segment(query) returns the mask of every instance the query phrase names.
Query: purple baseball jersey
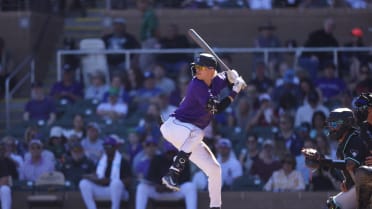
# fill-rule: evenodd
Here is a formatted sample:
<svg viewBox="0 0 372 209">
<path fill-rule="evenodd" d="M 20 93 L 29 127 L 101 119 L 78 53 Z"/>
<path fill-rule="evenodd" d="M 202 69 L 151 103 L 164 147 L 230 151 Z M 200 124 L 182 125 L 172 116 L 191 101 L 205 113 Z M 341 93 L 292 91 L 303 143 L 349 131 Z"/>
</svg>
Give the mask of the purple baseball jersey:
<svg viewBox="0 0 372 209">
<path fill-rule="evenodd" d="M 228 84 L 226 77 L 224 72 L 219 73 L 213 78 L 211 86 L 208 87 L 206 83 L 194 77 L 190 82 L 187 90 L 186 95 L 181 102 L 180 105 L 173 115 L 174 117 L 183 122 L 190 123 L 202 129 L 204 129 L 210 122 L 212 118 L 213 114 L 207 110 L 207 103 L 210 97 L 217 97 L 223 88 L 224 89 Z"/>
</svg>

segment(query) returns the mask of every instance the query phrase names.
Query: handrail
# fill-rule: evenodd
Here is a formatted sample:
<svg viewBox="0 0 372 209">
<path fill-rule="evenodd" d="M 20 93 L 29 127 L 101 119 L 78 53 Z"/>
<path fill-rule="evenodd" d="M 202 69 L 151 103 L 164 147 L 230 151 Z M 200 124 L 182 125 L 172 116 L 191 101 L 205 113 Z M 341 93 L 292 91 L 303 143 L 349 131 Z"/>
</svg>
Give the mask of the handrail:
<svg viewBox="0 0 372 209">
<path fill-rule="evenodd" d="M 286 48 L 285 47 L 279 48 L 216 48 L 218 47 L 212 49 L 217 53 L 264 53 L 264 62 L 268 64 L 269 58 L 269 53 L 284 53 L 293 52 L 296 58 L 301 56 L 303 52 L 332 52 L 333 56 L 333 61 L 335 64 L 338 63 L 338 58 L 337 54 L 340 52 L 353 52 L 357 51 L 362 52 L 367 52 L 372 51 L 372 47 L 308 47 Z M 61 72 L 62 60 L 62 56 L 67 55 L 97 54 L 123 54 L 126 58 L 133 54 L 154 54 L 177 53 L 198 53 L 203 50 L 199 48 L 185 48 L 183 49 L 139 49 L 117 50 L 119 49 L 111 50 L 66 50 L 62 49 L 57 51 L 57 80 L 61 80 L 62 73 Z M 128 69 L 130 66 L 130 59 L 127 59 L 126 66 Z"/>
<path fill-rule="evenodd" d="M 31 54 L 22 61 L 12 72 L 7 78 L 5 82 L 5 103 L 6 123 L 6 128 L 9 129 L 10 127 L 10 102 L 15 92 L 25 83 L 28 78 L 31 78 L 31 82 L 33 82 L 35 78 L 34 75 L 35 70 L 35 66 L 34 55 Z M 11 91 L 10 87 L 10 83 L 13 78 L 20 72 L 28 66 L 30 67 L 30 71 L 24 74 L 24 75 L 17 83 Z"/>
<path fill-rule="evenodd" d="M 51 18 L 50 19 L 50 14 L 45 20 L 45 21 L 40 32 L 39 33 L 37 38 L 32 46 L 31 53 L 25 58 L 23 60 L 12 72 L 7 78 L 5 82 L 5 98 L 6 124 L 6 128 L 9 129 L 10 127 L 10 103 L 13 96 L 22 86 L 27 80 L 29 77 L 30 79 L 30 83 L 34 82 L 35 80 L 35 57 L 38 52 L 40 48 L 41 43 L 44 39 L 47 30 L 46 30 Z M 10 89 L 10 83 L 13 78 L 17 76 L 18 73 L 27 67 L 28 65 L 31 69 L 26 73 L 23 76 L 17 83 L 13 89 Z"/>
</svg>

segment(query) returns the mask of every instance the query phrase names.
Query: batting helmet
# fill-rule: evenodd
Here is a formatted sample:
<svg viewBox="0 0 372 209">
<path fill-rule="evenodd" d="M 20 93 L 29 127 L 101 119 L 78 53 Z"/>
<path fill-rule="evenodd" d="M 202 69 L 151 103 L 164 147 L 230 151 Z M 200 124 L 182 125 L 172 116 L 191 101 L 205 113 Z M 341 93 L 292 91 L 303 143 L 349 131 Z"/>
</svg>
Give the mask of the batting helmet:
<svg viewBox="0 0 372 209">
<path fill-rule="evenodd" d="M 195 66 L 196 65 L 210 67 L 217 68 L 217 61 L 215 57 L 211 54 L 207 53 L 200 53 L 199 56 L 195 57 L 194 62 L 191 63 L 191 67 L 192 75 L 194 75 L 196 71 Z"/>
<path fill-rule="evenodd" d="M 355 119 L 353 111 L 348 108 L 337 108 L 333 110 L 332 110 L 327 120 L 327 127 L 329 130 L 329 135 L 331 139 L 338 140 L 342 137 L 342 135 L 348 131 L 353 127 L 355 123 Z"/>
</svg>

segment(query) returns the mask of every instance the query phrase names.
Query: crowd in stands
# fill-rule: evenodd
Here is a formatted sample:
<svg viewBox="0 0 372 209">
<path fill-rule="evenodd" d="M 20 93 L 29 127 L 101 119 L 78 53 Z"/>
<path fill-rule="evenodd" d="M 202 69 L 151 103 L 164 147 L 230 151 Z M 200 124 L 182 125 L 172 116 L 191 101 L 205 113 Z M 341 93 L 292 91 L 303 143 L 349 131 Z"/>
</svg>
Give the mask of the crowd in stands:
<svg viewBox="0 0 372 209">
<path fill-rule="evenodd" d="M 108 55 L 109 83 L 101 69 L 92 69 L 88 84 L 81 81 L 75 57 L 64 60 L 62 80 L 48 86 L 38 81 L 31 85 L 30 98 L 24 109 L 22 130 L 2 138 L 0 145 L 0 183 L 2 203 L 7 204 L 9 179 L 3 177 L 12 176 L 13 180 L 34 181 L 43 173 L 57 170 L 62 172 L 75 189 L 80 189 L 87 209 L 95 208 L 94 197 L 107 195 L 116 209 L 122 197 L 126 201 L 133 194 L 137 209 L 144 209 L 149 198 L 175 200 L 185 198 L 187 209 L 197 208 L 196 190 L 206 190 L 208 183 L 204 174 L 193 165 L 189 165 L 181 178 L 181 191 L 172 193 L 160 183 L 161 176 L 166 173 L 176 149 L 163 140 L 158 127 L 183 99 L 190 76 L 188 65 L 193 57 L 186 54 L 163 54 L 158 56 L 144 57 L 137 55 L 130 57 L 132 65 L 127 70 L 124 56 Z M 270 54 L 269 63 L 264 63 L 262 54 L 254 54 L 254 74 L 244 94 L 238 97 L 231 108 L 219 114 L 209 126 L 205 139 L 221 165 L 224 191 L 234 190 L 247 179 L 252 180 L 246 188 L 264 191 L 304 191 L 337 190 L 340 183 L 340 175 L 337 171 L 320 169 L 315 172 L 306 167 L 301 151 L 303 147 L 317 148 L 324 156 L 335 158 L 335 142 L 328 139 L 323 125 L 331 109 L 338 107 L 352 107 L 352 98 L 363 92 L 372 92 L 371 55 L 367 53 L 343 53 L 339 63 L 335 63 L 326 53 L 306 53 L 299 61 L 299 68 L 280 54 Z M 141 0 L 144 16 L 141 28 L 141 41 L 125 30 L 125 20 L 119 17 L 113 21 L 113 33 L 101 37 L 107 49 L 162 48 L 187 48 L 191 46 L 186 37 L 178 32 L 177 25 L 170 25 L 166 35 L 159 34 L 153 9 L 147 7 L 147 0 Z M 249 5 L 251 9 L 264 7 L 253 1 L 216 1 L 216 5 L 203 1 L 154 1 L 163 7 L 225 7 Z M 326 19 L 323 28 L 310 33 L 304 47 L 341 46 L 332 32 L 334 24 L 332 19 Z M 275 27 L 270 23 L 260 26 L 257 39 L 253 40 L 254 47 L 281 47 L 281 42 L 275 35 Z M 329 1 L 271 1 L 265 8 L 269 9 L 278 6 L 320 5 Z M 354 27 L 351 31 L 351 41 L 344 46 L 363 46 L 363 30 Z M 113 1 L 125 8 L 126 2 Z M 224 55 L 225 60 L 232 62 L 231 57 Z M 179 6 L 169 4 L 179 2 Z M 2 209 L 10 208 L 6 205 Z"/>
</svg>

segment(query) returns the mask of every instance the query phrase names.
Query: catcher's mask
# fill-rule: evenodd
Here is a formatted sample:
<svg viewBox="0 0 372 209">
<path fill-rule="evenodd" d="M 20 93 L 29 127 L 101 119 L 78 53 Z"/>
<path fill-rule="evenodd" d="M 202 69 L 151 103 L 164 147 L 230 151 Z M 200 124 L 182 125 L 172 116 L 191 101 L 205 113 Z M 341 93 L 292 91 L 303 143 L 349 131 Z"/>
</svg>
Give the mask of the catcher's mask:
<svg viewBox="0 0 372 209">
<path fill-rule="evenodd" d="M 354 110 L 356 119 L 358 123 L 361 123 L 367 119 L 368 113 L 368 108 L 371 107 L 372 107 L 372 94 L 370 93 L 362 93 L 362 94 L 358 96 L 358 98 L 354 101 L 354 105 L 355 109 Z"/>
<path fill-rule="evenodd" d="M 192 76 L 194 76 L 196 72 L 196 69 L 202 69 L 205 67 L 209 68 L 210 67 L 217 68 L 217 62 L 216 58 L 212 55 L 208 53 L 200 53 L 200 55 L 196 57 L 195 57 L 194 61 L 190 64 L 190 68 L 192 73 Z"/>
<path fill-rule="evenodd" d="M 344 134 L 345 133 L 354 126 L 355 122 L 353 111 L 348 108 L 337 108 L 333 110 L 332 110 L 327 120 L 327 127 L 329 131 L 329 137 L 334 140 L 339 140 Z"/>
</svg>

